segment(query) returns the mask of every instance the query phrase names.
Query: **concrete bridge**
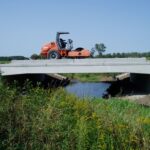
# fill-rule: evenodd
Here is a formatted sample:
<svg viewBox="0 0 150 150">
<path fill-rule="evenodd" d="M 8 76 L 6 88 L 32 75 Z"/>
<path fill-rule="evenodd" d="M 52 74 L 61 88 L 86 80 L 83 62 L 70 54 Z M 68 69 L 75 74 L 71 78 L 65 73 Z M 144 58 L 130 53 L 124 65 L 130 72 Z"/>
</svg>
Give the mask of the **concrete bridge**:
<svg viewBox="0 0 150 150">
<path fill-rule="evenodd" d="M 110 59 L 106 58 L 107 59 L 69 59 L 49 60 L 21 60 L 13 61 L 9 64 L 1 64 L 0 66 L 0 70 L 1 74 L 5 76 L 10 75 L 29 74 L 38 74 L 67 73 L 125 73 L 147 74 L 150 74 L 150 61 L 149 61 L 144 58 L 114 58 Z"/>
<path fill-rule="evenodd" d="M 110 59 L 106 58 L 108 59 L 71 59 L 49 60 L 20 60 L 10 62 L 12 63 L 6 64 L 1 64 L 0 67 L 0 71 L 1 75 L 13 80 L 14 77 L 21 80 L 21 82 L 24 77 L 24 79 L 28 78 L 30 79 L 34 78 L 36 82 L 37 81 L 41 81 L 49 84 L 48 81 L 51 81 L 51 76 L 56 82 L 60 83 L 64 85 L 64 84 L 68 83 L 68 80 L 66 80 L 62 76 L 60 80 L 57 75 L 54 74 L 61 73 L 130 73 L 130 80 L 135 86 L 140 87 L 143 91 L 143 88 L 146 92 L 150 92 L 150 61 L 149 61 L 144 58 L 114 58 Z M 50 80 L 49 79 L 50 76 Z"/>
</svg>

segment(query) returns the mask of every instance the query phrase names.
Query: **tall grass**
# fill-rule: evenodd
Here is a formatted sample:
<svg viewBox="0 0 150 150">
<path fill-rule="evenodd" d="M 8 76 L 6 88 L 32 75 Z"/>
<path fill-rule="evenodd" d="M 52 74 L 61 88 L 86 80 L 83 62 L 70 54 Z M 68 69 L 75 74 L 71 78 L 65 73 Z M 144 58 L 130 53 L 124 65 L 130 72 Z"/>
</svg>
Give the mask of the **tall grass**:
<svg viewBox="0 0 150 150">
<path fill-rule="evenodd" d="M 34 149 L 39 150 L 43 149 L 52 150 L 86 150 L 93 149 L 91 150 L 104 149 L 112 150 L 129 149 L 149 149 L 150 143 L 150 109 L 126 101 L 112 100 L 110 101 L 97 99 L 90 101 L 92 100 L 79 99 L 72 95 L 68 94 L 62 89 L 55 91 L 49 90 L 45 90 L 39 87 L 35 88 L 28 84 L 26 84 L 24 88 L 26 90 L 22 93 L 18 87 L 7 87 L 0 83 L 0 149 L 11 149 L 16 150 L 29 149 L 27 150 Z"/>
</svg>

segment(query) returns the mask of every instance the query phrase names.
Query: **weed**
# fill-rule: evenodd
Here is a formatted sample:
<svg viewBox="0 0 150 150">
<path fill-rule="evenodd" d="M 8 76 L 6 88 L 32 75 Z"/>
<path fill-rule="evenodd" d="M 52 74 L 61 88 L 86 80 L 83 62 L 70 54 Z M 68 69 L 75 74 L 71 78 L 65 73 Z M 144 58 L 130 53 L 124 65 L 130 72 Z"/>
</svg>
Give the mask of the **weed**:
<svg viewBox="0 0 150 150">
<path fill-rule="evenodd" d="M 0 149 L 11 149 L 15 150 L 26 149 L 34 149 L 39 150 L 44 149 L 61 150 L 59 149 L 70 150 L 82 150 L 91 149 L 95 150 L 100 149 L 116 149 L 148 149 L 150 144 L 150 109 L 127 101 L 115 100 L 106 101 L 101 99 L 89 100 L 83 100 L 67 93 L 62 89 L 54 90 L 46 90 L 39 87 L 34 88 L 28 84 L 25 85 L 26 92 L 23 95 L 16 87 L 7 87 L 1 83 L 0 84 Z"/>
</svg>

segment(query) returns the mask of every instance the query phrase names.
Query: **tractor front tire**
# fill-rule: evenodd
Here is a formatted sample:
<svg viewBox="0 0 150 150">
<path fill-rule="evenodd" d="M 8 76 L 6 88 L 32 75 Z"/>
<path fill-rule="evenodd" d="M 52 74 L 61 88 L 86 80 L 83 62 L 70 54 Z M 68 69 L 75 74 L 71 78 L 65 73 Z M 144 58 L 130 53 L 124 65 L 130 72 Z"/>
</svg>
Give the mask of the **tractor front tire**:
<svg viewBox="0 0 150 150">
<path fill-rule="evenodd" d="M 54 51 L 56 50 L 53 50 L 49 51 L 48 55 L 48 59 L 60 59 L 61 57 L 59 53 L 60 52 Z"/>
</svg>

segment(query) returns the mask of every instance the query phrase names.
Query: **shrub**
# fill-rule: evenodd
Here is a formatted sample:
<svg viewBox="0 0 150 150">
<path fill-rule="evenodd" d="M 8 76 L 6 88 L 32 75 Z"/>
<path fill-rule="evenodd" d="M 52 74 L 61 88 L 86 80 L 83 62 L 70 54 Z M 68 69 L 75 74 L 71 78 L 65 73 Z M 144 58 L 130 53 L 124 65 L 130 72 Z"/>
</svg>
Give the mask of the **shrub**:
<svg viewBox="0 0 150 150">
<path fill-rule="evenodd" d="M 61 149 L 70 150 L 103 149 L 148 149 L 150 138 L 150 109 L 125 101 L 111 100 L 113 101 L 97 100 L 92 100 L 78 99 L 74 96 L 66 93 L 63 89 L 54 90 L 45 90 L 39 87 L 35 88 L 27 84 L 24 88 L 26 90 L 23 95 L 19 88 L 15 87 L 7 87 L 0 83 L 0 149 L 35 149 L 39 150 L 44 149 Z"/>
</svg>

